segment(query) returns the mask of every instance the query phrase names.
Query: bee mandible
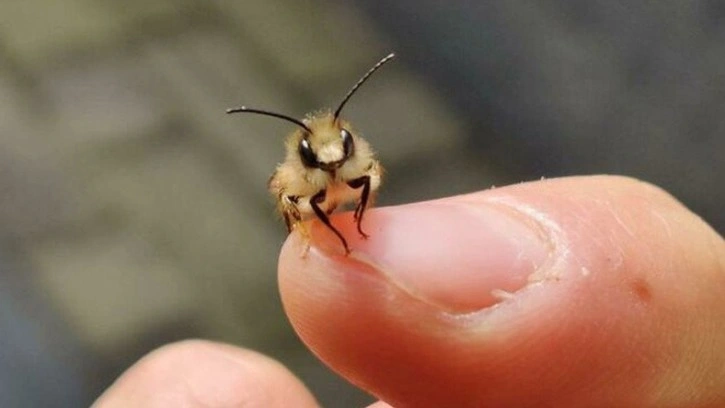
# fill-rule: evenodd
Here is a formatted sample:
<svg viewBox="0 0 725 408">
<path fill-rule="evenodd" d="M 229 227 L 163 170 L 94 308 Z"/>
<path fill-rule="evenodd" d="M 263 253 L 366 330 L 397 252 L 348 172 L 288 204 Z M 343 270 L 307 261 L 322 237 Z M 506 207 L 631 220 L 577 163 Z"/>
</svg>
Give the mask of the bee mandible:
<svg viewBox="0 0 725 408">
<path fill-rule="evenodd" d="M 279 113 L 246 107 L 230 108 L 227 113 L 253 113 L 275 117 L 295 124 L 298 128 L 290 133 L 285 142 L 286 154 L 284 162 L 278 165 L 268 183 L 269 190 L 275 200 L 289 232 L 301 226 L 303 221 L 316 217 L 338 237 L 347 255 L 351 251 L 344 236 L 331 222 L 329 216 L 341 205 L 355 203 L 353 214 L 359 235 L 366 240 L 368 236 L 362 229 L 363 216 L 381 183 L 382 168 L 369 145 L 352 127 L 350 123 L 340 118 L 341 111 L 352 96 L 371 75 L 395 56 L 391 53 L 382 59 L 366 72 L 348 92 L 334 112 L 326 111 L 309 115 L 301 120 Z"/>
</svg>

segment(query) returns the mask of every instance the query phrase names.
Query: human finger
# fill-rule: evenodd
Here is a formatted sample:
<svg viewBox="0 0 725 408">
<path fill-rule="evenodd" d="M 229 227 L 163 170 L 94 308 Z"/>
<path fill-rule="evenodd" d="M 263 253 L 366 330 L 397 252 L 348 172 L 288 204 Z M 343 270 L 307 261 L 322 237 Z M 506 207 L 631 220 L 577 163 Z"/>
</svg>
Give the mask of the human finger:
<svg viewBox="0 0 725 408">
<path fill-rule="evenodd" d="M 204 408 L 219 407 L 271 408 L 292 406 L 306 408 L 318 407 L 316 401 L 300 381 L 279 363 L 258 353 L 224 344 L 198 340 L 189 340 L 164 346 L 150 353 L 129 369 L 96 401 L 93 407 L 98 408 L 131 407 L 147 408 L 160 407 Z"/>
<path fill-rule="evenodd" d="M 348 214 L 333 218 L 354 251 L 345 257 L 336 238 L 317 222 L 311 226 L 311 250 L 303 257 L 305 240 L 292 233 L 280 255 L 279 276 L 282 298 L 290 320 L 304 342 L 334 370 L 395 407 L 485 406 L 508 407 L 548 406 L 569 407 L 703 407 L 725 405 L 725 243 L 709 226 L 661 189 L 629 178 L 598 176 L 559 179 L 528 183 L 435 201 L 373 210 L 366 214 L 365 226 L 371 236 L 368 240 L 356 239 L 355 227 Z"/>
</svg>

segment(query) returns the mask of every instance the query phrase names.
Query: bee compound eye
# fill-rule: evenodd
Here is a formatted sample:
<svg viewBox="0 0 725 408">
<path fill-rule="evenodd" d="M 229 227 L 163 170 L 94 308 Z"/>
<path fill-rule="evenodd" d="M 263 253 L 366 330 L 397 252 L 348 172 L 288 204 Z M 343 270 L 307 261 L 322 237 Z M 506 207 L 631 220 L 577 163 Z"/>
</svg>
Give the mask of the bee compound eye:
<svg viewBox="0 0 725 408">
<path fill-rule="evenodd" d="M 354 143 L 353 138 L 350 132 L 343 128 L 340 133 L 342 140 L 345 159 L 349 157 L 354 153 Z"/>
<path fill-rule="evenodd" d="M 305 138 L 300 141 L 299 148 L 299 153 L 303 163 L 305 166 L 313 168 L 318 167 L 318 161 L 316 156 L 310 145 L 308 140 Z"/>
</svg>

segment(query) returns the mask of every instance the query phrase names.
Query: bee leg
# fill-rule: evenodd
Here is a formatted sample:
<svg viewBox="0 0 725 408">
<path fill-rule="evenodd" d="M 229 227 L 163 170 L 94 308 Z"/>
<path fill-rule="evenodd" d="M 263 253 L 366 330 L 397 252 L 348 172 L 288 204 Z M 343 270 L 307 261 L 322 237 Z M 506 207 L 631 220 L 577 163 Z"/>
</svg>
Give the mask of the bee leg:
<svg viewBox="0 0 725 408">
<path fill-rule="evenodd" d="M 369 235 L 362 231 L 361 225 L 363 217 L 363 215 L 369 200 L 370 190 L 370 176 L 366 175 L 359 178 L 349 181 L 348 185 L 352 188 L 356 189 L 362 187 L 362 191 L 360 200 L 354 211 L 354 218 L 357 222 L 357 229 L 359 233 L 363 238 L 367 239 Z"/>
<path fill-rule="evenodd" d="M 285 212 L 284 214 L 285 222 L 287 225 L 288 233 L 290 233 L 294 230 L 298 231 L 305 239 L 309 239 L 309 233 L 303 222 L 302 224 L 301 218 L 293 213 Z"/>
<path fill-rule="evenodd" d="M 290 233 L 294 230 L 297 230 L 302 236 L 305 242 L 303 249 L 300 255 L 303 259 L 306 257 L 310 247 L 309 244 L 309 233 L 307 229 L 301 221 L 302 217 L 297 206 L 299 202 L 300 197 L 296 196 L 291 196 L 281 195 L 280 200 L 282 204 L 282 212 L 285 223 L 287 227 L 288 233 Z"/>
<path fill-rule="evenodd" d="M 283 215 L 286 227 L 287 227 L 288 233 L 291 233 L 293 229 L 299 225 L 301 221 L 301 215 L 297 206 L 299 203 L 299 196 L 286 195 L 282 194 L 279 198 L 281 205 L 280 210 Z"/>
<path fill-rule="evenodd" d="M 331 223 L 327 215 L 318 205 L 325 200 L 326 194 L 326 190 L 323 189 L 310 198 L 310 205 L 314 212 L 317 217 L 339 238 L 343 245 L 345 250 L 346 255 L 350 253 L 350 250 L 346 240 L 342 235 Z"/>
<path fill-rule="evenodd" d="M 286 212 L 284 212 L 283 215 L 288 234 L 292 232 L 293 225 L 291 220 L 290 218 L 290 214 Z"/>
</svg>

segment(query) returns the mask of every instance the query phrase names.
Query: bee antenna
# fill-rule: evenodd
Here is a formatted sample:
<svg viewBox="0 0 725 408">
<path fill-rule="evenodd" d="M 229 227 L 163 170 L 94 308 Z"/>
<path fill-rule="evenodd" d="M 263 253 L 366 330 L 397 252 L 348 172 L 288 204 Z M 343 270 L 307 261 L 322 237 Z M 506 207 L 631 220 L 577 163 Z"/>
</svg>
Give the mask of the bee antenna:
<svg viewBox="0 0 725 408">
<path fill-rule="evenodd" d="M 226 109 L 226 113 L 228 114 L 244 112 L 254 113 L 269 116 L 275 117 L 281 119 L 291 122 L 304 129 L 309 133 L 312 133 L 312 130 L 303 122 L 299 120 L 286 115 L 269 111 L 262 110 L 250 108 L 244 106 L 239 107 Z"/>
<path fill-rule="evenodd" d="M 337 119 L 342 109 L 351 97 L 372 74 L 387 62 L 395 57 L 395 53 L 390 53 L 376 64 L 366 73 L 363 76 L 350 90 L 344 98 L 337 108 L 334 113 L 334 119 Z"/>
</svg>

